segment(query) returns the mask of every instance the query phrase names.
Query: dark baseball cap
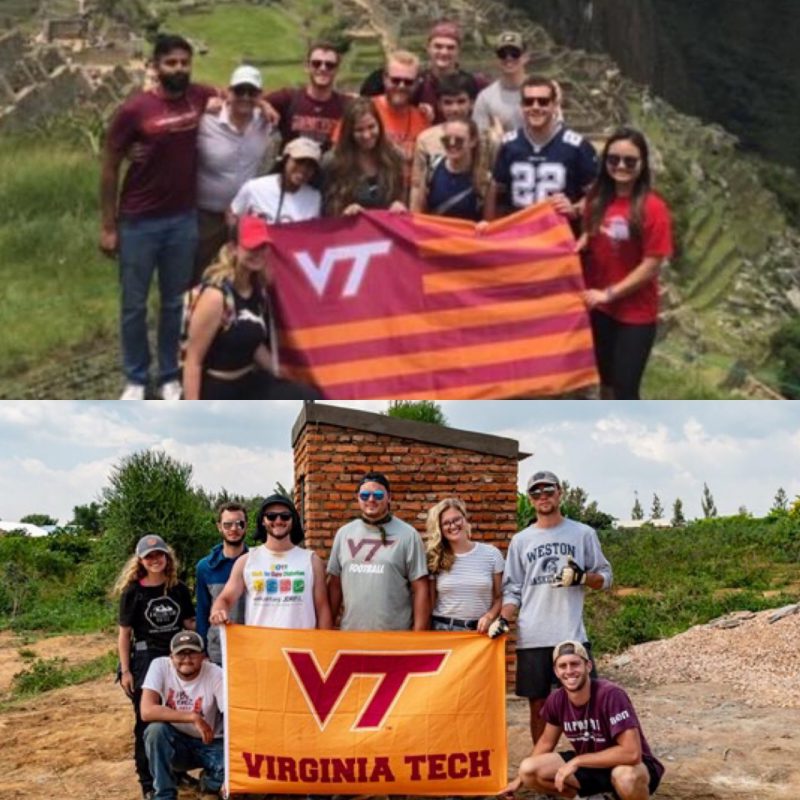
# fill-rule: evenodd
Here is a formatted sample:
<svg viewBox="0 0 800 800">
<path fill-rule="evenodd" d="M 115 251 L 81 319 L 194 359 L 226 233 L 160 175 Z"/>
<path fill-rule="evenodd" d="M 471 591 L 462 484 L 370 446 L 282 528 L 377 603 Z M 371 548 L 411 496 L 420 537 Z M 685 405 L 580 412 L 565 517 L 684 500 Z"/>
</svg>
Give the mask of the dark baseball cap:
<svg viewBox="0 0 800 800">
<path fill-rule="evenodd" d="M 554 473 L 550 471 L 538 471 L 529 478 L 527 485 L 527 491 L 530 492 L 533 487 L 538 484 L 550 485 L 555 486 L 560 488 L 560 481 Z"/>
<path fill-rule="evenodd" d="M 142 558 L 152 552 L 159 551 L 169 553 L 169 547 L 161 536 L 154 534 L 149 534 L 142 537 L 138 542 L 136 548 L 136 553 L 137 557 Z"/>
<path fill-rule="evenodd" d="M 198 652 L 203 652 L 205 647 L 203 639 L 201 635 L 194 631 L 186 630 L 179 632 L 172 637 L 170 644 L 170 653 L 175 653 L 188 650 Z"/>
</svg>

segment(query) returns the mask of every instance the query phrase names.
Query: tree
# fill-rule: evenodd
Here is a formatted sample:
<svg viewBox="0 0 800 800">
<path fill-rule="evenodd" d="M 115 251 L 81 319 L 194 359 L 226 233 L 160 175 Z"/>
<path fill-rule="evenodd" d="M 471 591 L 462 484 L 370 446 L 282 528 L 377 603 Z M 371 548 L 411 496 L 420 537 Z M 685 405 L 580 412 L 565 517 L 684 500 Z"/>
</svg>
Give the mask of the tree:
<svg viewBox="0 0 800 800">
<path fill-rule="evenodd" d="M 651 507 L 650 518 L 654 520 L 658 519 L 662 519 L 664 515 L 664 510 L 660 499 L 656 493 L 654 493 Z"/>
<path fill-rule="evenodd" d="M 778 365 L 778 377 L 781 393 L 789 399 L 800 399 L 800 381 L 798 377 L 800 373 L 800 319 L 793 318 L 774 333 L 771 339 L 770 345 L 774 360 Z"/>
<path fill-rule="evenodd" d="M 398 400 L 391 401 L 386 412 L 388 416 L 446 426 L 447 422 L 446 418 L 439 404 L 433 401 L 426 400 L 420 401 L 409 401 Z"/>
<path fill-rule="evenodd" d="M 701 500 L 701 505 L 704 517 L 705 519 L 718 517 L 718 512 L 712 495 L 710 489 L 704 481 L 703 496 Z"/>
<path fill-rule="evenodd" d="M 680 498 L 676 498 L 673 504 L 673 509 L 671 521 L 672 527 L 681 527 L 685 525 L 686 521 L 683 510 L 683 504 Z"/>
<path fill-rule="evenodd" d="M 49 515 L 40 513 L 33 513 L 22 517 L 19 521 L 24 523 L 31 524 L 41 527 L 46 526 L 54 526 L 58 524 L 57 520 Z"/>
<path fill-rule="evenodd" d="M 97 534 L 101 533 L 102 523 L 102 513 L 101 506 L 96 502 L 92 502 L 86 505 L 78 505 L 73 508 L 73 518 L 70 524 L 82 530 Z"/>
<path fill-rule="evenodd" d="M 737 514 L 740 516 L 745 517 L 751 517 L 751 515 L 746 506 L 742 504 L 738 508 Z"/>
<path fill-rule="evenodd" d="M 644 513 L 640 501 L 638 497 L 638 493 L 639 492 L 635 491 L 635 502 L 631 512 L 631 518 L 634 520 L 644 520 Z"/>
<path fill-rule="evenodd" d="M 773 503 L 770 511 L 779 513 L 788 511 L 788 497 L 784 489 L 781 486 L 777 491 L 773 500 Z"/>
</svg>

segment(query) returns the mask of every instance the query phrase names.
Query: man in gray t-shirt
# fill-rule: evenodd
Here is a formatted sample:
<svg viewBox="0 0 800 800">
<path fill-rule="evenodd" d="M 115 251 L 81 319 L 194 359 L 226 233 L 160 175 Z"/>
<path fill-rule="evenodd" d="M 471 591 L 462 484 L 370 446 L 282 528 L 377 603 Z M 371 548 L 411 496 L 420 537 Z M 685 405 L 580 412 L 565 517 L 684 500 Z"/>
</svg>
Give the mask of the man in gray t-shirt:
<svg viewBox="0 0 800 800">
<path fill-rule="evenodd" d="M 479 93 L 473 111 L 473 118 L 482 134 L 488 130 L 500 137 L 523 126 L 524 120 L 520 104 L 520 88 L 526 77 L 526 69 L 528 61 L 524 39 L 519 32 L 507 31 L 500 34 L 496 42 L 496 53 L 498 60 L 500 77 Z"/>
<path fill-rule="evenodd" d="M 490 628 L 489 635 L 496 635 L 517 616 L 517 671 L 516 694 L 529 699 L 531 733 L 535 745 L 546 725 L 539 713 L 556 680 L 552 665 L 552 649 L 558 642 L 568 639 L 582 642 L 589 648 L 583 620 L 583 607 L 586 588 L 608 589 L 612 582 L 611 566 L 603 555 L 596 532 L 588 526 L 563 517 L 560 507 L 562 496 L 561 483 L 551 471 L 539 471 L 528 480 L 528 490 L 536 512 L 536 522 L 513 537 L 508 550 L 503 579 L 503 604 L 500 617 Z"/>
<path fill-rule="evenodd" d="M 389 511 L 390 499 L 389 481 L 382 473 L 370 472 L 363 477 L 358 488 L 358 499 L 361 515 L 339 529 L 335 536 L 327 568 L 332 613 L 335 620 L 343 604 L 344 610 L 340 626 L 342 630 L 427 630 L 430 616 L 426 559 L 421 537 L 413 527 L 393 516 Z"/>
</svg>

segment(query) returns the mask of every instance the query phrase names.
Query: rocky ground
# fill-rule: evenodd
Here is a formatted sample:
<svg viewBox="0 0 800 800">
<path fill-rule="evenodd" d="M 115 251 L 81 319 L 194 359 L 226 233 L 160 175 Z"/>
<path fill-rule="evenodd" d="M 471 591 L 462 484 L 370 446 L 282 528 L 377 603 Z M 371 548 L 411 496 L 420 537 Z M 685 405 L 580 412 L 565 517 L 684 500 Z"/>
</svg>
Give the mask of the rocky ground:
<svg viewBox="0 0 800 800">
<path fill-rule="evenodd" d="M 601 673 L 623 684 L 630 692 L 652 747 L 668 770 L 657 797 L 685 800 L 794 800 L 800 792 L 800 676 L 795 665 L 800 639 L 800 613 L 791 614 L 769 624 L 770 611 L 741 620 L 737 626 L 697 627 L 672 639 L 638 646 L 601 664 Z M 109 678 L 51 692 L 0 711 L 0 797 L 4 800 L 101 800 L 138 800 L 131 754 L 132 716 L 129 703 Z M 20 648 L 30 648 L 46 656 L 59 655 L 75 661 L 92 658 L 114 646 L 111 636 L 59 637 L 31 645 L 6 634 L 0 636 L 0 693 L 7 691 Z M 510 697 L 508 705 L 510 764 L 516 764 L 530 749 L 526 703 Z M 196 800 L 196 793 L 182 789 L 181 800 Z"/>
</svg>

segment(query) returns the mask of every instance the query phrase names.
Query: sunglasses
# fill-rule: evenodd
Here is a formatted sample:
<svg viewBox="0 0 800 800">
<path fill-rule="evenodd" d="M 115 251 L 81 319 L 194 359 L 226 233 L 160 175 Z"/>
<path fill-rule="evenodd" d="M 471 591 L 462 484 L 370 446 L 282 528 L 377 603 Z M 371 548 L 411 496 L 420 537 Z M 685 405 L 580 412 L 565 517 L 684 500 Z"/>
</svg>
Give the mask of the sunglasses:
<svg viewBox="0 0 800 800">
<path fill-rule="evenodd" d="M 524 96 L 521 101 L 523 107 L 535 107 L 545 108 L 550 106 L 553 102 L 553 97 L 534 97 Z"/>
<path fill-rule="evenodd" d="M 292 514 L 289 512 L 267 512 L 263 515 L 268 521 L 273 522 L 279 519 L 286 522 L 292 520 Z"/>
<path fill-rule="evenodd" d="M 557 491 L 558 491 L 556 487 L 550 486 L 534 489 L 530 491 L 530 496 L 535 499 L 545 496 L 549 497 L 555 495 Z"/>
<path fill-rule="evenodd" d="M 238 528 L 242 530 L 246 529 L 246 522 L 243 520 L 236 520 L 234 521 L 223 521 L 221 524 L 224 530 L 229 530 L 233 528 Z"/>
<path fill-rule="evenodd" d="M 332 71 L 336 70 L 338 67 L 338 62 L 334 61 L 325 60 L 319 59 L 312 59 L 309 63 L 313 69 L 319 70 Z"/>
<path fill-rule="evenodd" d="M 399 88 L 400 87 L 410 88 L 410 87 L 414 86 L 417 81 L 417 78 L 404 78 L 389 76 L 387 76 L 388 81 L 394 86 Z"/>
<path fill-rule="evenodd" d="M 235 96 L 240 97 L 256 97 L 260 94 L 260 90 L 253 86 L 247 85 L 239 85 L 231 88 Z"/>
<path fill-rule="evenodd" d="M 445 148 L 451 147 L 455 148 L 459 148 L 463 147 L 466 143 L 466 139 L 462 137 L 451 135 L 443 135 L 440 140 L 442 144 Z"/>
<path fill-rule="evenodd" d="M 640 162 L 640 158 L 632 156 L 625 156 L 614 154 L 608 154 L 606 157 L 606 163 L 612 167 L 618 167 L 623 164 L 626 169 L 632 170 L 636 168 Z"/>
<path fill-rule="evenodd" d="M 519 49 L 511 47 L 505 47 L 497 50 L 496 53 L 497 57 L 502 60 L 511 59 L 516 60 L 521 57 L 522 53 Z"/>
<path fill-rule="evenodd" d="M 359 499 L 365 502 L 373 498 L 377 501 L 383 500 L 386 494 L 383 490 L 377 490 L 373 491 L 360 491 L 358 495 Z"/>
</svg>

